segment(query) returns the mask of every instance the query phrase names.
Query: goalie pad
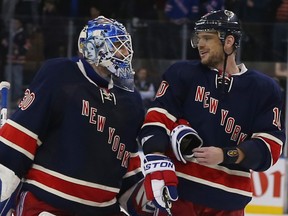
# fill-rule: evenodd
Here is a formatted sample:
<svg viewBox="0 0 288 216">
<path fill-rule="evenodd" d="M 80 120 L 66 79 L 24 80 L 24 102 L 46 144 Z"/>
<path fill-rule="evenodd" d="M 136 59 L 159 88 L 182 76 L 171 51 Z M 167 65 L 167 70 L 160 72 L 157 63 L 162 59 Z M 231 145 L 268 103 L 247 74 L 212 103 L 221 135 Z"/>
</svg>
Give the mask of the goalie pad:
<svg viewBox="0 0 288 216">
<path fill-rule="evenodd" d="M 0 165 L 0 187 L 1 191 L 0 196 L 0 202 L 7 200 L 13 193 L 16 189 L 20 183 L 21 180 L 20 179 L 13 171 L 6 167 L 1 164 Z"/>
<path fill-rule="evenodd" d="M 145 216 L 154 216 L 155 206 L 153 202 L 148 200 L 146 195 L 144 186 L 144 182 L 142 179 L 141 181 L 126 191 L 118 200 L 123 211 L 127 213 L 127 215 L 134 216 Z"/>
<path fill-rule="evenodd" d="M 192 128 L 188 126 L 184 125 L 179 125 L 173 129 L 170 135 L 170 138 L 173 151 L 178 161 L 180 161 L 186 164 L 188 160 L 189 161 L 192 161 L 194 153 L 191 151 L 195 148 L 200 147 L 203 145 L 203 141 L 196 131 Z"/>
<path fill-rule="evenodd" d="M 11 216 L 16 204 L 16 199 L 18 195 L 18 193 L 21 187 L 20 180 L 15 174 L 13 171 L 6 167 L 1 164 L 0 165 L 0 215 L 7 216 Z"/>
</svg>

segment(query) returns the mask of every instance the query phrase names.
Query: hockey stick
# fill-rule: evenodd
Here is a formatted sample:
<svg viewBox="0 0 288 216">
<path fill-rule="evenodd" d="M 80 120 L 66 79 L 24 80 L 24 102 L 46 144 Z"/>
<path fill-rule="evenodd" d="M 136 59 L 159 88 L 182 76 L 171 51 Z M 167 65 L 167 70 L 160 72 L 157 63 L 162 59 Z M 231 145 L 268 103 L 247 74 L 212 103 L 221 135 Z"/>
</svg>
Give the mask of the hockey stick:
<svg viewBox="0 0 288 216">
<path fill-rule="evenodd" d="M 5 123 L 7 119 L 7 115 L 8 111 L 7 109 L 8 101 L 8 91 L 10 87 L 10 83 L 6 81 L 2 81 L 0 84 L 1 98 L 1 109 L 0 113 L 1 117 L 0 118 L 0 127 L 2 127 Z"/>
<path fill-rule="evenodd" d="M 169 196 L 167 190 L 168 190 L 167 187 L 164 187 L 163 192 L 163 200 L 165 204 L 165 208 L 168 214 L 168 216 L 172 216 L 171 210 L 172 204 L 171 199 L 170 201 Z"/>
<path fill-rule="evenodd" d="M 1 127 L 6 123 L 8 115 L 8 91 L 10 88 L 10 83 L 6 81 L 2 81 L 1 83 L 0 81 L 1 100 L 0 120 L 0 127 Z M 12 196 L 5 201 L 1 202 L 0 203 L 0 208 L 1 210 L 0 215 L 3 216 L 1 215 L 7 216 L 12 215 L 12 209 L 9 207 L 12 205 L 10 201 L 12 201 L 11 198 Z M 2 182 L 1 185 L 2 187 Z M 2 188 L 1 189 L 2 191 Z"/>
</svg>

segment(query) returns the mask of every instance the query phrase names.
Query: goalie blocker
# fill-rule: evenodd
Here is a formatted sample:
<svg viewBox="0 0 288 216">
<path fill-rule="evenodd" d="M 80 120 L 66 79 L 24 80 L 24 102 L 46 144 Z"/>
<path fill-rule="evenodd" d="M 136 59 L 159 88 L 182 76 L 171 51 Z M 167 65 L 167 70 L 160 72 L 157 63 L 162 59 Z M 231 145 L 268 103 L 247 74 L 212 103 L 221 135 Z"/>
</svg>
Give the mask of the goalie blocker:
<svg viewBox="0 0 288 216">
<path fill-rule="evenodd" d="M 171 143 L 173 151 L 177 159 L 178 160 L 186 164 L 188 162 L 186 161 L 190 161 L 193 159 L 194 153 L 191 151 L 195 148 L 200 147 L 203 145 L 203 141 L 196 131 L 192 128 L 186 125 L 181 124 L 174 128 L 171 133 L 170 136 Z"/>
</svg>

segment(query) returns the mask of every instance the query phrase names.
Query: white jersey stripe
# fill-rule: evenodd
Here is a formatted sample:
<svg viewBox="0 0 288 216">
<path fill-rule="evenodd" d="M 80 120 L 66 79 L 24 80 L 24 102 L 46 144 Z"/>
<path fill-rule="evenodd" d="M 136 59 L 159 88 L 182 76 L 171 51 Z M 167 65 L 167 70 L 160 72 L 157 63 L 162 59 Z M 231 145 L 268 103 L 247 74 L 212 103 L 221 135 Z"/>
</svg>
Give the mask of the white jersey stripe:
<svg viewBox="0 0 288 216">
<path fill-rule="evenodd" d="M 52 176 L 54 176 L 56 177 L 72 183 L 75 184 L 76 184 L 97 189 L 99 189 L 111 192 L 117 193 L 119 192 L 119 188 L 110 187 L 105 185 L 102 185 L 85 181 L 73 178 L 70 177 L 54 171 L 50 170 L 38 165 L 34 164 L 32 167 L 37 170 L 39 170 Z"/>
<path fill-rule="evenodd" d="M 209 186 L 209 187 L 213 187 L 219 189 L 221 189 L 228 192 L 239 194 L 245 196 L 252 197 L 252 192 L 249 192 L 234 188 L 229 187 L 216 183 L 206 180 L 202 179 L 192 176 L 179 172 L 176 172 L 177 176 L 181 178 L 183 178 L 187 180 L 192 181 Z"/>
<path fill-rule="evenodd" d="M 87 205 L 97 207 L 104 207 L 112 205 L 116 203 L 116 198 L 113 198 L 112 200 L 105 202 L 102 203 L 90 201 L 90 200 L 81 199 L 81 198 L 70 195 L 67 194 L 60 191 L 53 189 L 55 188 L 47 187 L 47 186 L 40 183 L 36 181 L 32 180 L 27 180 L 24 182 L 31 184 L 32 184 L 50 193 L 52 193 L 58 196 L 78 203 Z"/>
</svg>

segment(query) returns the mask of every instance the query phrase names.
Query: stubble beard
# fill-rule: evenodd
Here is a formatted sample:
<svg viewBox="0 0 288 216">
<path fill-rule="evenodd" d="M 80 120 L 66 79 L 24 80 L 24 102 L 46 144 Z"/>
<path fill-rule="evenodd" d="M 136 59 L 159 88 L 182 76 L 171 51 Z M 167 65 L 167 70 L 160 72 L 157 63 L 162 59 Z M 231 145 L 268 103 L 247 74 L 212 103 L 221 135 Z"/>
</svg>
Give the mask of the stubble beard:
<svg viewBox="0 0 288 216">
<path fill-rule="evenodd" d="M 209 67 L 213 68 L 217 68 L 218 66 L 223 64 L 224 58 L 223 54 L 221 53 L 211 53 L 211 55 L 207 56 L 209 57 L 205 59 L 201 59 L 201 63 Z"/>
</svg>

